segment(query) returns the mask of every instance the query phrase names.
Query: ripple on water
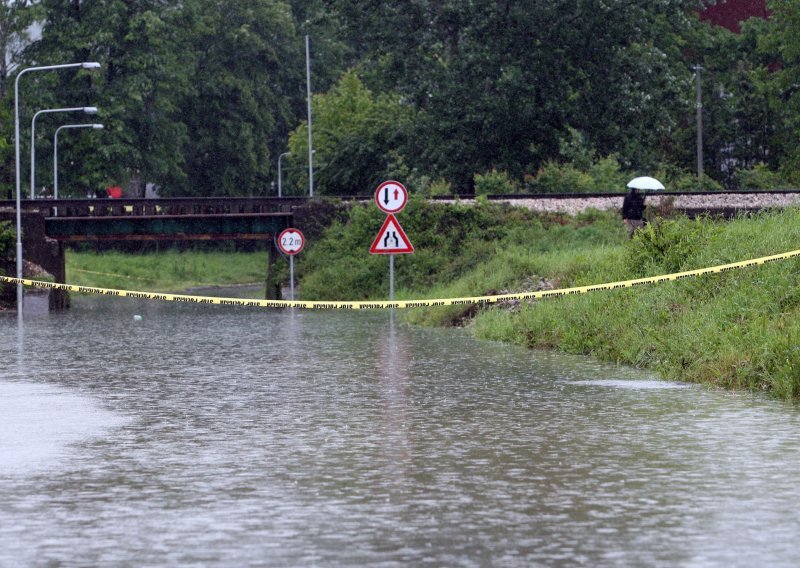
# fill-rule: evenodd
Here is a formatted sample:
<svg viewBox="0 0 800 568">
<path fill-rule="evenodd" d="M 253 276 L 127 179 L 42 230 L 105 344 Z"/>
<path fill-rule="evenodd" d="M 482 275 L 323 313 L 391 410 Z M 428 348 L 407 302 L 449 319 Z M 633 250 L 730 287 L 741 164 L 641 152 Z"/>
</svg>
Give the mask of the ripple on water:
<svg viewBox="0 0 800 568">
<path fill-rule="evenodd" d="M 651 389 L 656 390 L 677 389 L 690 388 L 691 385 L 666 381 L 654 380 L 635 380 L 613 379 L 596 379 L 592 380 L 571 381 L 566 384 L 581 386 L 603 387 L 623 389 Z"/>
</svg>

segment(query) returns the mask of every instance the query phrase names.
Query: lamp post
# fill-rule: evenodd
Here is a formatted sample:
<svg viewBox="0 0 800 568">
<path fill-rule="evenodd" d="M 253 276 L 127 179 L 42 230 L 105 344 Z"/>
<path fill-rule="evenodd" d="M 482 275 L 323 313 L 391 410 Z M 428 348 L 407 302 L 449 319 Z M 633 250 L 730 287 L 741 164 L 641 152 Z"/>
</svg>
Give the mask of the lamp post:
<svg viewBox="0 0 800 568">
<path fill-rule="evenodd" d="M 292 154 L 290 152 L 286 152 L 279 155 L 278 162 L 278 197 L 282 197 L 282 178 L 281 159 L 285 156 Z"/>
<path fill-rule="evenodd" d="M 31 124 L 31 193 L 30 198 L 35 200 L 35 122 L 37 117 L 42 114 L 50 113 L 73 112 L 77 112 L 81 111 L 87 114 L 96 114 L 98 111 L 97 107 L 74 107 L 71 108 L 47 109 L 36 112 L 33 117 Z"/>
<path fill-rule="evenodd" d="M 54 167 L 53 171 L 54 189 L 54 199 L 58 199 L 58 153 L 57 149 L 58 139 L 58 134 L 61 130 L 66 129 L 93 128 L 91 129 L 99 130 L 104 128 L 104 124 L 70 124 L 66 125 L 63 125 L 57 128 L 54 135 L 53 154 L 53 161 Z"/>
<path fill-rule="evenodd" d="M 19 139 L 20 135 L 19 122 L 19 80 L 25 73 L 37 71 L 45 71 L 72 68 L 96 69 L 100 67 L 99 62 L 83 62 L 77 63 L 32 67 L 24 69 L 18 73 L 15 79 L 15 150 L 16 196 L 16 277 L 22 280 L 23 270 L 22 243 L 21 238 L 21 185 L 20 162 L 20 148 Z M 18 316 L 22 315 L 23 288 L 21 283 L 17 283 L 17 308 Z"/>
</svg>

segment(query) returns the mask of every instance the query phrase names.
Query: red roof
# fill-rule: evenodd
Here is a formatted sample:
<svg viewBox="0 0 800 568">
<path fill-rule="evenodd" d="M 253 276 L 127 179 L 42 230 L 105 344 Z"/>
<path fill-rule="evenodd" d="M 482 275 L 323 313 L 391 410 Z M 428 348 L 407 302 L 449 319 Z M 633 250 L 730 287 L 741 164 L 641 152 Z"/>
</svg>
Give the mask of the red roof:
<svg viewBox="0 0 800 568">
<path fill-rule="evenodd" d="M 716 25 L 724 27 L 737 33 L 740 31 L 740 23 L 752 17 L 768 18 L 769 14 L 766 5 L 766 0 L 717 0 L 716 4 L 706 7 L 700 14 L 700 19 L 704 21 L 709 21 Z"/>
</svg>

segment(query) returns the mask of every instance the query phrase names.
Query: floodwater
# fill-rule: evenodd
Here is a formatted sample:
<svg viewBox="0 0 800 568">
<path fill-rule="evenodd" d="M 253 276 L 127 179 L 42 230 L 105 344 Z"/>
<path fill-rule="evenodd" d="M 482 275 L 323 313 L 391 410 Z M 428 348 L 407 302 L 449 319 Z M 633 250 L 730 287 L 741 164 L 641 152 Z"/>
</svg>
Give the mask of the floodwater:
<svg viewBox="0 0 800 568">
<path fill-rule="evenodd" d="M 419 329 L 390 321 L 389 313 L 285 311 L 173 304 L 102 297 L 75 297 L 70 312 L 27 314 L 21 327 L 14 313 L 0 317 L 3 335 L 0 380 L 0 567 L 56 566 L 800 566 L 800 413 L 795 405 L 661 381 L 646 373 L 577 358 L 472 340 L 464 331 Z"/>
</svg>

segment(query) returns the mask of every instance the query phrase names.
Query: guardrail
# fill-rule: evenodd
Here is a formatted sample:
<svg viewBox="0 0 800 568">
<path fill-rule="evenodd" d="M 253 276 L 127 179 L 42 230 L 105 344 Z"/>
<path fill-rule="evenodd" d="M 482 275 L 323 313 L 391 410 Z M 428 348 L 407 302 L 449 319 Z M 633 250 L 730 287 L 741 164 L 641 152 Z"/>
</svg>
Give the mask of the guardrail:
<svg viewBox="0 0 800 568">
<path fill-rule="evenodd" d="M 38 211 L 46 217 L 97 217 L 154 216 L 165 215 L 169 216 L 192 215 L 234 215 L 290 212 L 294 208 L 305 203 L 308 199 L 304 197 L 276 198 L 251 197 L 234 197 L 230 198 L 127 198 L 57 199 L 22 200 L 21 206 L 24 211 Z M 0 207 L 16 208 L 15 201 L 0 201 Z"/>
</svg>

